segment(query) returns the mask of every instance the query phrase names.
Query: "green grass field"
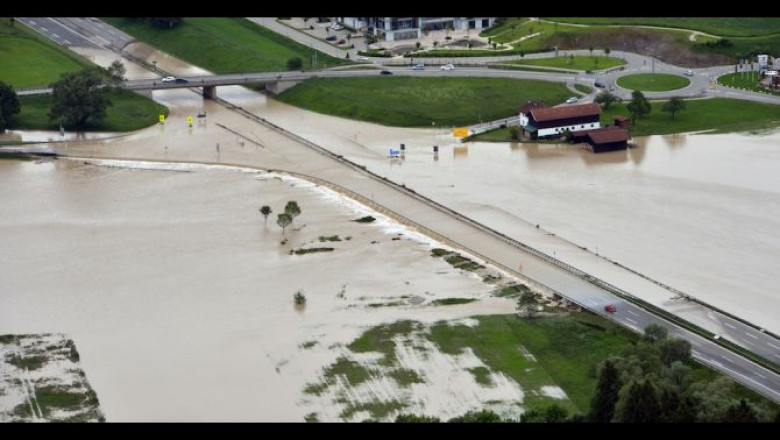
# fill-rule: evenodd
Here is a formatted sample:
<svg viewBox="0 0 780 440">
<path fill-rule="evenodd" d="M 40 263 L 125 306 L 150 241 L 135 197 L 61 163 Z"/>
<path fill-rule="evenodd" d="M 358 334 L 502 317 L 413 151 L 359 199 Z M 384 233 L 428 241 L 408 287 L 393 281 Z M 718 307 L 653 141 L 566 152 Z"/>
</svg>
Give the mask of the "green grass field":
<svg viewBox="0 0 780 440">
<path fill-rule="evenodd" d="M 649 91 L 652 92 L 677 90 L 685 87 L 690 84 L 690 80 L 684 77 L 676 75 L 655 73 L 657 74 L 648 73 L 650 74 L 637 74 L 624 76 L 620 78 L 616 82 L 618 86 L 631 90 Z"/>
<path fill-rule="evenodd" d="M 651 114 L 643 119 L 639 119 L 631 130 L 632 136 L 641 136 L 655 134 L 669 134 L 705 130 L 712 130 L 716 133 L 721 133 L 759 130 L 780 127 L 780 106 L 732 99 L 714 98 L 715 99 L 686 100 L 687 109 L 677 113 L 673 120 L 670 113 L 661 112 L 661 109 L 665 101 L 651 102 L 652 110 Z M 615 114 L 629 115 L 624 104 L 614 104 L 602 114 L 602 123 L 612 123 Z"/>
<path fill-rule="evenodd" d="M 573 58 L 568 56 L 558 56 L 560 57 L 549 58 L 527 59 L 511 61 L 507 63 L 509 64 L 554 67 L 578 70 L 595 70 L 606 69 L 627 64 L 624 60 L 619 58 L 600 56 L 574 56 Z"/>
<path fill-rule="evenodd" d="M 159 114 L 168 114 L 168 108 L 133 92 L 124 90 L 112 91 L 110 97 L 113 104 L 108 110 L 106 119 L 100 125 L 87 126 L 87 131 L 102 131 L 117 132 L 137 130 L 157 123 Z M 47 115 L 51 107 L 52 95 L 20 96 L 21 112 L 16 118 L 13 129 L 52 130 L 59 130 L 59 124 L 49 122 Z"/>
<path fill-rule="evenodd" d="M 242 18 L 233 17 L 221 18 L 187 17 L 180 26 L 170 30 L 156 29 L 142 21 L 122 18 L 107 18 L 106 21 L 150 45 L 191 63 L 216 73 L 259 71 L 285 71 L 288 58 L 301 57 L 304 69 L 311 69 L 312 56 L 316 51 Z M 318 68 L 349 64 L 348 60 L 334 58 L 317 51 Z"/>
<path fill-rule="evenodd" d="M 0 61 L 0 80 L 16 88 L 22 88 L 44 86 L 59 79 L 62 73 L 79 70 L 83 67 L 89 65 L 88 61 L 69 51 L 43 38 L 22 24 L 16 21 L 12 27 L 7 17 L 0 17 Z"/>
<path fill-rule="evenodd" d="M 600 25 L 642 25 L 695 30 L 718 36 L 756 36 L 780 33 L 780 18 L 774 17 L 765 18 L 749 17 L 708 17 L 704 18 L 690 17 L 673 17 L 669 18 L 651 17 L 634 18 L 622 17 L 556 17 L 552 18 L 543 18 L 546 20 L 569 23 Z"/>
<path fill-rule="evenodd" d="M 542 99 L 552 106 L 562 102 L 572 94 L 564 85 L 553 82 L 490 78 L 435 78 L 381 77 L 377 74 L 375 78 L 311 79 L 278 95 L 277 100 L 318 112 L 337 116 L 395 126 L 421 127 L 442 126 L 464 125 L 506 117 L 515 114 L 517 107 L 529 99 Z"/>
</svg>

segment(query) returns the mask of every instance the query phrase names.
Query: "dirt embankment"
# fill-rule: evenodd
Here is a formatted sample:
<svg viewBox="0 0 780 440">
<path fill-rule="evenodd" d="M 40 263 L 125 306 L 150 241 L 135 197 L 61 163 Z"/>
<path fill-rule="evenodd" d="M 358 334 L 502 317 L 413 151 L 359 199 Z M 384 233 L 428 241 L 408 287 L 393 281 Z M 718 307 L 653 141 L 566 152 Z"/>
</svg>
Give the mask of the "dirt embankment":
<svg viewBox="0 0 780 440">
<path fill-rule="evenodd" d="M 622 50 L 639 53 L 648 56 L 652 55 L 665 62 L 679 66 L 696 68 L 714 65 L 730 64 L 734 62 L 732 58 L 725 55 L 693 51 L 691 46 L 674 35 L 669 33 L 640 29 L 631 29 L 618 31 L 598 31 L 574 33 L 560 33 L 550 38 L 549 43 L 553 46 L 557 45 L 561 49 L 579 49 L 591 47 L 602 49 L 608 47 L 613 50 Z"/>
</svg>

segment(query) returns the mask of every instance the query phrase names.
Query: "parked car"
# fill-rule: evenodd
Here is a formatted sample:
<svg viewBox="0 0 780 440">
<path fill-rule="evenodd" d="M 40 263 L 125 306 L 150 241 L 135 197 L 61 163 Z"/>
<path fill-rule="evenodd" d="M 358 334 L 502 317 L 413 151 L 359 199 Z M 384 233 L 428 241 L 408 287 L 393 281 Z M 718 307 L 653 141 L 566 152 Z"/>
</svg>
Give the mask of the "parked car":
<svg viewBox="0 0 780 440">
<path fill-rule="evenodd" d="M 574 103 L 578 101 L 578 98 L 574 97 L 571 97 L 565 100 L 566 103 Z"/>
<path fill-rule="evenodd" d="M 688 70 L 684 72 L 684 75 L 687 76 L 691 77 L 694 76 L 694 72 L 692 70 Z"/>
<path fill-rule="evenodd" d="M 606 86 L 602 82 L 596 81 L 594 84 L 595 87 L 600 88 L 605 88 Z"/>
<path fill-rule="evenodd" d="M 450 70 L 454 70 L 454 65 L 452 64 L 447 64 L 442 66 L 441 65 L 441 70 L 445 70 L 446 71 Z"/>
<path fill-rule="evenodd" d="M 362 61 L 370 61 L 370 59 L 368 57 L 364 56 L 358 56 L 354 59 Z"/>
<path fill-rule="evenodd" d="M 415 65 L 412 67 L 412 70 L 424 70 L 425 68 L 424 64 L 420 63 Z"/>
<path fill-rule="evenodd" d="M 383 70 L 379 73 L 382 75 L 392 75 L 392 72 L 389 70 Z"/>
<path fill-rule="evenodd" d="M 334 35 L 330 36 L 329 36 L 324 39 L 327 41 L 333 41 L 337 40 L 338 37 Z"/>
<path fill-rule="evenodd" d="M 165 77 L 161 79 L 161 82 L 164 83 L 171 83 L 176 81 L 176 79 L 175 77 L 169 76 L 170 77 Z"/>
<path fill-rule="evenodd" d="M 175 83 L 187 83 L 190 82 L 186 79 L 182 78 L 175 78 Z"/>
<path fill-rule="evenodd" d="M 616 311 L 616 309 L 615 305 L 611 304 L 609 304 L 604 307 L 604 310 L 609 313 L 615 313 Z"/>
<path fill-rule="evenodd" d="M 346 40 L 345 39 L 341 39 L 337 41 L 337 44 L 341 45 L 346 43 Z"/>
<path fill-rule="evenodd" d="M 330 25 L 330 27 L 331 29 L 336 30 L 341 30 L 345 27 L 335 22 Z"/>
</svg>

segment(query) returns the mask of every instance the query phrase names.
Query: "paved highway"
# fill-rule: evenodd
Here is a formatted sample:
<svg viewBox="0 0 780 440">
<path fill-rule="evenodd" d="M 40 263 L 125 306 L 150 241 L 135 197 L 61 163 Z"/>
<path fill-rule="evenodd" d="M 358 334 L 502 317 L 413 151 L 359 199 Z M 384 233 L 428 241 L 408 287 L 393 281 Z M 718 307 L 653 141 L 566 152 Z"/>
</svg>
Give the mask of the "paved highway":
<svg viewBox="0 0 780 440">
<path fill-rule="evenodd" d="M 694 348 L 694 356 L 775 400 L 780 401 L 780 376 L 752 363 L 708 340 L 675 327 L 603 289 L 577 276 L 544 258 L 525 254 L 523 259 L 524 274 L 541 284 L 600 314 L 605 314 L 603 307 L 607 304 L 617 304 L 617 312 L 608 316 L 629 327 L 639 330 L 651 322 L 662 323 L 671 329 L 672 334 L 681 336 L 690 341 Z M 521 255 L 517 246 L 499 237 L 477 224 L 458 217 L 457 213 L 445 213 L 428 226 L 447 236 L 447 221 L 457 220 L 462 228 L 464 221 L 480 232 L 472 236 L 459 230 L 457 244 L 500 265 L 513 268 Z M 187 84 L 165 84 L 152 80 L 127 81 L 126 87 L 132 89 L 191 87 L 198 85 L 219 85 L 269 81 L 280 79 L 300 80 L 315 76 L 342 77 L 380 75 L 376 70 L 345 71 L 258 73 L 190 77 Z M 564 82 L 574 81 L 574 76 L 570 74 L 554 74 L 535 72 L 489 70 L 478 68 L 460 68 L 447 72 L 436 69 L 413 71 L 405 67 L 391 69 L 398 75 L 433 76 L 487 76 L 540 79 Z M 108 48 L 118 52 L 121 39 L 108 39 L 92 34 L 83 26 L 58 28 L 50 22 L 34 20 L 38 29 L 46 28 L 46 35 L 63 45 L 77 45 L 89 45 Z M 732 320 L 727 327 L 734 326 L 733 332 L 728 333 L 729 338 L 739 337 L 745 340 L 753 340 L 756 352 L 780 359 L 780 344 L 774 339 L 738 322 Z M 656 73 L 668 69 L 680 69 L 673 66 L 667 66 L 656 63 Z M 82 37 L 78 40 L 71 36 L 58 35 L 63 29 Z M 490 248 L 487 243 L 497 246 L 497 241 L 504 242 L 507 249 Z M 780 103 L 780 98 L 761 96 L 762 100 L 768 97 L 772 103 Z M 104 23 L 101 32 L 115 35 Z M 415 213 L 410 211 L 407 216 L 414 221 Z M 743 91 L 734 95 L 746 96 Z M 698 74 L 703 78 L 707 70 Z"/>
</svg>

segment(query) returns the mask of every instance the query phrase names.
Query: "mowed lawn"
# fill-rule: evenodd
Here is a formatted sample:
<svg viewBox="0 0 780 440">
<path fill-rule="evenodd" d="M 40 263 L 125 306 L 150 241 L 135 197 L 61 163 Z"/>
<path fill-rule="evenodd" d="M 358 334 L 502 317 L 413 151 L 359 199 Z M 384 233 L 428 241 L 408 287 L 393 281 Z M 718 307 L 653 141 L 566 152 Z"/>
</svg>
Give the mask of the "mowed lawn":
<svg viewBox="0 0 780 440">
<path fill-rule="evenodd" d="M 572 57 L 566 56 L 561 56 L 557 57 L 517 60 L 508 62 L 508 64 L 540 66 L 579 70 L 594 70 L 605 69 L 618 66 L 625 65 L 626 61 L 620 58 L 600 56 L 576 56 Z"/>
<path fill-rule="evenodd" d="M 655 92 L 662 91 L 669 91 L 687 87 L 690 83 L 690 79 L 677 75 L 656 73 L 656 74 L 648 73 L 650 74 L 637 74 L 620 77 L 616 82 L 618 86 L 631 90 L 635 90 Z"/>
<path fill-rule="evenodd" d="M 642 119 L 638 119 L 631 131 L 632 136 L 641 136 L 655 134 L 669 134 L 705 130 L 714 130 L 718 133 L 758 130 L 770 128 L 780 127 L 780 106 L 733 99 L 719 98 L 712 99 L 686 100 L 687 109 L 676 113 L 673 120 L 670 113 L 666 113 L 661 110 L 665 101 L 651 101 L 652 110 L 650 115 Z M 614 104 L 602 114 L 602 122 L 611 124 L 615 114 L 629 115 L 624 104 Z"/>
<path fill-rule="evenodd" d="M 719 36 L 755 36 L 780 33 L 780 18 L 776 17 L 675 17 L 668 18 L 652 17 L 631 18 L 624 17 L 557 17 L 544 19 L 552 21 L 596 25 L 642 25 L 675 28 L 696 30 Z"/>
<path fill-rule="evenodd" d="M 79 70 L 89 63 L 65 49 L 45 40 L 17 21 L 12 27 L 7 18 L 3 17 L 0 21 L 0 80 L 16 88 L 23 88 L 45 86 L 59 79 L 62 73 Z"/>
<path fill-rule="evenodd" d="M 137 19 L 115 18 L 104 19 L 109 23 L 154 47 L 196 65 L 216 73 L 259 71 L 287 71 L 287 61 L 292 57 L 301 57 L 305 69 L 310 69 L 314 50 L 247 20 L 242 18 L 232 17 L 209 18 L 203 17 L 185 17 L 181 25 L 173 29 L 159 29 Z M 323 53 L 317 52 L 318 68 L 349 64 L 348 60 L 333 58 Z"/>
<path fill-rule="evenodd" d="M 493 78 L 440 78 L 380 77 L 378 73 L 374 78 L 318 78 L 309 80 L 278 95 L 277 99 L 290 104 L 321 113 L 359 120 L 394 126 L 419 127 L 467 125 L 514 115 L 519 107 L 530 99 L 543 99 L 551 106 L 562 102 L 572 94 L 563 84 L 543 81 Z"/>
<path fill-rule="evenodd" d="M 160 114 L 168 115 L 168 108 L 133 92 L 125 90 L 111 91 L 109 96 L 113 104 L 107 111 L 107 116 L 101 124 L 94 124 L 87 127 L 87 131 L 107 131 L 116 132 L 137 130 L 157 123 Z M 49 122 L 48 117 L 52 102 L 52 95 L 32 95 L 30 96 L 20 96 L 21 112 L 15 119 L 13 129 L 51 130 L 59 130 L 59 124 L 55 122 Z"/>
</svg>

